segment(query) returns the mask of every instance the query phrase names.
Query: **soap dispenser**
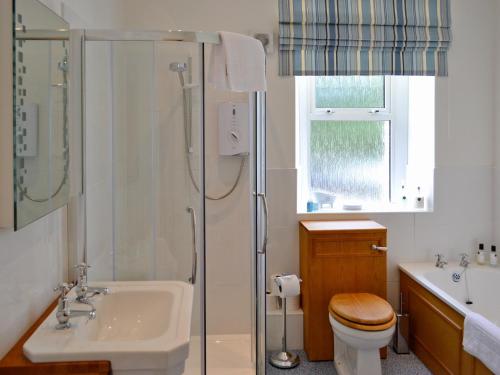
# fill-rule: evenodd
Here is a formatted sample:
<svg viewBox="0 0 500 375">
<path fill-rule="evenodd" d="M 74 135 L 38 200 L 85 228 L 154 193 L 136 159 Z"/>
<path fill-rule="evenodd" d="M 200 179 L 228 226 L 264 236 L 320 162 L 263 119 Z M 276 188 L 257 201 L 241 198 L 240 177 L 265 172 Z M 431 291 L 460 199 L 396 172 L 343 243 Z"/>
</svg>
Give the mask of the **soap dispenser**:
<svg viewBox="0 0 500 375">
<path fill-rule="evenodd" d="M 493 245 L 491 246 L 490 259 L 489 257 L 490 262 L 490 265 L 493 266 L 497 266 L 498 260 L 497 258 L 496 247 L 497 246 Z"/>
<path fill-rule="evenodd" d="M 480 243 L 479 246 L 476 258 L 477 263 L 480 265 L 486 264 L 485 263 L 484 245 L 483 243 Z"/>
</svg>

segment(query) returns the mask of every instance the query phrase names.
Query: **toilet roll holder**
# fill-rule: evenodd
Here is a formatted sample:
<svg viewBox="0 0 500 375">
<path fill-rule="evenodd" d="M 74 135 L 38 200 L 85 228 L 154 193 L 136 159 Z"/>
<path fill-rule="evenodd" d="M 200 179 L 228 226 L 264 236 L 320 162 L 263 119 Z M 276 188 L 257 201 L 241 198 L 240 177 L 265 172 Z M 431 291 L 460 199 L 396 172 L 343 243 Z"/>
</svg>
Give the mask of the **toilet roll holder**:
<svg viewBox="0 0 500 375">
<path fill-rule="evenodd" d="M 282 348 L 281 352 L 276 353 L 270 357 L 269 362 L 272 366 L 282 369 L 289 369 L 297 367 L 300 363 L 300 358 L 297 354 L 289 352 L 287 349 L 287 326 L 286 297 L 280 297 L 282 301 L 281 307 L 282 305 L 283 327 Z M 275 277 L 274 282 L 279 286 L 277 279 L 282 276 L 287 276 L 285 274 Z M 298 282 L 303 282 L 300 278 Z"/>
</svg>

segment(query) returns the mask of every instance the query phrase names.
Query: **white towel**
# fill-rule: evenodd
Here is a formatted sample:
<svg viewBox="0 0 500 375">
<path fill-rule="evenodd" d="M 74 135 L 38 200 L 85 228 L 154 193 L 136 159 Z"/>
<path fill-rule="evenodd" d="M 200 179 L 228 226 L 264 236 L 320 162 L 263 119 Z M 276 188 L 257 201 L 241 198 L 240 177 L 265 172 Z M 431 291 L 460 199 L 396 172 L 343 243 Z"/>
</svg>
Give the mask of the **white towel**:
<svg viewBox="0 0 500 375">
<path fill-rule="evenodd" d="M 485 366 L 489 368 L 494 374 L 500 374 L 500 327 L 499 327 L 482 316 L 476 313 L 471 313 L 466 316 L 464 323 L 464 327 L 463 346 L 465 351 L 481 360 Z"/>
<path fill-rule="evenodd" d="M 265 62 L 265 53 L 261 42 L 254 38 L 240 34 L 228 32 L 220 32 L 221 42 L 220 44 L 213 46 L 210 63 L 208 78 L 209 83 L 213 84 L 217 89 L 243 92 L 266 91 Z"/>
</svg>

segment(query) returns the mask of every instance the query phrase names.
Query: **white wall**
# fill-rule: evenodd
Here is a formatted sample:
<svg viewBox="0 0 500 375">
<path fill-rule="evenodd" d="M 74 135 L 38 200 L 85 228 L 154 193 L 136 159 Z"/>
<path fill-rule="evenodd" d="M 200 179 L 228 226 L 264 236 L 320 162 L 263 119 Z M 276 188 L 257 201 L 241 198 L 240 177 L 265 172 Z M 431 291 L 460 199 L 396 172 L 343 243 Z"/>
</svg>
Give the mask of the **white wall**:
<svg viewBox="0 0 500 375">
<path fill-rule="evenodd" d="M 0 230 L 0 357 L 2 357 L 57 296 L 52 289 L 66 279 L 67 257 L 65 231 L 65 209 L 60 209 L 16 232 L 9 230 Z"/>
<path fill-rule="evenodd" d="M 388 287 L 391 303 L 397 301 L 398 281 L 397 264 L 405 261 L 432 260 L 433 254 L 439 251 L 454 259 L 459 252 L 472 250 L 477 239 L 488 243 L 493 239 L 493 163 L 494 85 L 495 19 L 496 0 L 473 2 L 466 0 L 452 0 L 452 12 L 454 40 L 449 56 L 449 77 L 437 79 L 435 200 L 433 213 L 369 215 L 388 227 L 390 249 Z M 296 211 L 295 129 L 294 116 L 294 79 L 278 77 L 278 58 L 276 52 L 269 56 L 267 65 L 268 91 L 267 147 L 268 189 L 270 205 L 270 238 L 268 252 L 268 272 L 298 272 L 298 218 Z M 278 25 L 278 10 L 276 1 L 262 0 L 249 1 L 243 0 L 152 0 L 139 2 L 131 0 L 110 0 L 105 3 L 104 16 L 94 18 L 94 26 L 103 28 L 156 29 L 228 30 L 245 33 L 274 31 L 276 36 Z M 235 199 L 219 205 L 207 205 L 207 251 L 209 272 L 217 272 L 217 283 L 234 286 L 225 289 L 213 311 L 220 313 L 219 320 L 223 323 L 233 309 L 249 297 L 245 292 L 238 295 L 234 278 L 238 271 L 249 266 L 237 259 L 248 251 L 236 235 L 224 237 L 230 233 L 242 234 L 244 229 L 238 219 L 247 210 Z M 229 184 L 231 171 L 219 164 L 219 172 Z M 103 2 L 93 0 L 85 2 L 87 8 L 99 7 Z M 68 6 L 78 10 L 79 0 L 66 0 Z M 208 120 L 207 131 L 211 131 L 215 124 Z M 218 243 L 211 239 L 212 233 L 217 233 Z M 349 216 L 330 216 L 335 219 Z M 211 255 L 216 255 L 211 266 Z"/>
</svg>

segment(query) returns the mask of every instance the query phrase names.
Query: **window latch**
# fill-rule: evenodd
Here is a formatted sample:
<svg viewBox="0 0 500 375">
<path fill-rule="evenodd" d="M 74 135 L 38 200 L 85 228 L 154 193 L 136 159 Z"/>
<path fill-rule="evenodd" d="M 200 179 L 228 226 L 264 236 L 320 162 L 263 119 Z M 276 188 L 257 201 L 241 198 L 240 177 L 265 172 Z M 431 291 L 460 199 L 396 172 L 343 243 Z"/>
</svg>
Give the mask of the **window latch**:
<svg viewBox="0 0 500 375">
<path fill-rule="evenodd" d="M 331 109 L 327 109 L 326 112 L 327 114 L 331 114 L 335 113 L 335 111 Z"/>
<path fill-rule="evenodd" d="M 372 109 L 368 112 L 371 114 L 375 114 L 380 113 L 380 110 L 378 109 Z"/>
</svg>

